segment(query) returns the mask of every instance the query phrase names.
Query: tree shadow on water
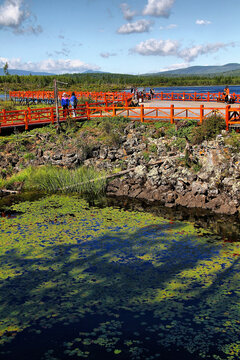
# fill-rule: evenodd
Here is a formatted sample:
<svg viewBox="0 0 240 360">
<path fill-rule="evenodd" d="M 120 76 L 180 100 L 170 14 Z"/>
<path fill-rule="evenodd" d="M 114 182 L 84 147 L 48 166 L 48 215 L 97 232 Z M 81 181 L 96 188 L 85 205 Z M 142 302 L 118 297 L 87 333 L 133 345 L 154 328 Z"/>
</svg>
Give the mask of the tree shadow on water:
<svg viewBox="0 0 240 360">
<path fill-rule="evenodd" d="M 195 268 L 200 262 L 213 261 L 220 250 L 220 245 L 201 240 L 195 235 L 189 235 L 182 231 L 181 223 L 148 226 L 131 233 L 120 231 L 109 232 L 99 237 L 73 244 L 64 244 L 53 246 L 39 247 L 39 255 L 34 257 L 29 252 L 23 255 L 13 250 L 0 257 L 0 263 L 7 267 L 10 275 L 0 284 L 0 314 L 3 343 L 25 329 L 29 331 L 37 331 L 61 324 L 76 323 L 91 316 L 115 316 L 123 311 L 129 311 L 133 314 L 140 314 L 143 318 L 147 312 L 158 318 L 158 326 L 155 330 L 164 332 L 161 326 L 171 325 L 174 316 L 181 320 L 176 320 L 176 331 L 182 330 L 182 334 L 189 333 L 189 322 L 182 321 L 182 316 L 186 314 L 186 310 L 176 304 L 184 303 L 185 307 L 199 297 L 203 298 L 204 294 L 201 284 L 196 288 L 196 282 L 183 280 L 179 284 L 179 277 L 182 273 Z M 208 290 L 211 294 L 218 292 L 218 285 L 211 285 Z M 169 284 L 178 280 L 177 292 L 169 288 Z M 192 322 L 194 316 L 191 309 L 186 317 Z M 192 305 L 194 310 L 198 309 L 196 305 Z M 190 294 L 188 298 L 181 295 Z M 168 313 L 169 319 L 163 317 Z M 152 325 L 151 321 L 145 328 Z"/>
</svg>

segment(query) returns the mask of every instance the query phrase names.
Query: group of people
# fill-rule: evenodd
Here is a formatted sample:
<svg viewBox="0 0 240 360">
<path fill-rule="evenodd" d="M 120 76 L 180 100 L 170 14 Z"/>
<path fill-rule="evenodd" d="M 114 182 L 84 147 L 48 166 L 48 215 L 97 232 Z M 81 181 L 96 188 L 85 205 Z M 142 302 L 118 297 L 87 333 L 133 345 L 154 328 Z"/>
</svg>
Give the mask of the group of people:
<svg viewBox="0 0 240 360">
<path fill-rule="evenodd" d="M 150 88 L 147 94 L 145 88 L 139 91 L 137 88 L 132 87 L 130 92 L 134 94 L 134 99 L 138 101 L 139 102 L 144 102 L 145 99 L 152 100 L 154 95 L 154 90 Z"/>
<path fill-rule="evenodd" d="M 69 108 L 70 104 L 72 109 L 73 110 L 72 115 L 74 118 L 76 115 L 77 102 L 77 98 L 74 92 L 73 91 L 69 100 L 69 98 L 68 94 L 64 93 L 63 93 L 61 101 L 61 104 L 63 109 L 66 114 L 67 116 L 69 112 Z"/>
</svg>

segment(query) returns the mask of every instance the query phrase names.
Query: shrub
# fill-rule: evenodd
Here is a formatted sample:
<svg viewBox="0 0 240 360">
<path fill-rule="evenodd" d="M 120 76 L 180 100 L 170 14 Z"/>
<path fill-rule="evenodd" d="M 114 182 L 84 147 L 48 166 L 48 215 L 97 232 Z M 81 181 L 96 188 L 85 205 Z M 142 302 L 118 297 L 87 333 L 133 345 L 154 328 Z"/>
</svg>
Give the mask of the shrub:
<svg viewBox="0 0 240 360">
<path fill-rule="evenodd" d="M 195 128 L 193 132 L 192 141 L 193 144 L 199 144 L 205 140 L 207 140 L 215 138 L 217 134 L 219 134 L 222 130 L 226 128 L 225 120 L 222 116 L 217 114 L 213 114 L 204 119 L 202 123 L 199 127 Z"/>
<path fill-rule="evenodd" d="M 227 136 L 224 141 L 226 145 L 230 145 L 232 149 L 232 152 L 237 153 L 240 151 L 240 134 L 233 131 L 228 138 Z"/>
<path fill-rule="evenodd" d="M 197 121 L 193 120 L 184 120 L 182 121 L 178 121 L 176 125 L 176 136 L 179 138 L 184 138 L 191 139 L 194 130 L 197 126 Z"/>
<path fill-rule="evenodd" d="M 36 156 L 32 153 L 28 153 L 24 154 L 23 158 L 26 160 L 31 160 L 35 159 Z"/>
<path fill-rule="evenodd" d="M 148 152 L 144 151 L 143 153 L 142 151 L 142 155 L 144 159 L 144 160 L 148 162 L 150 160 L 150 156 Z"/>
<path fill-rule="evenodd" d="M 186 146 L 186 139 L 182 138 L 178 138 L 172 142 L 171 145 L 172 146 L 176 147 L 178 150 L 183 151 Z"/>
<path fill-rule="evenodd" d="M 156 144 L 150 144 L 148 147 L 148 149 L 150 152 L 157 153 L 157 151 L 158 149 Z"/>
</svg>

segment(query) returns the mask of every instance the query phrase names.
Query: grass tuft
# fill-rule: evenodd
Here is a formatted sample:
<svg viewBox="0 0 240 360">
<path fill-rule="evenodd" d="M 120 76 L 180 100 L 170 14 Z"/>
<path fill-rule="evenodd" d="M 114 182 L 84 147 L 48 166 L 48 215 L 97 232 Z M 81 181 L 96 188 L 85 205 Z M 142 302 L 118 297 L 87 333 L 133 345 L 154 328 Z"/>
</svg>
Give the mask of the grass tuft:
<svg viewBox="0 0 240 360">
<path fill-rule="evenodd" d="M 22 183 L 25 190 L 35 190 L 50 193 L 77 193 L 94 197 L 104 193 L 106 185 L 106 172 L 98 172 L 93 168 L 81 167 L 75 170 L 71 170 L 49 166 L 42 166 L 40 167 L 29 167 L 14 175 L 9 179 L 4 179 L 0 178 L 0 188 L 10 188 L 15 184 Z"/>
</svg>

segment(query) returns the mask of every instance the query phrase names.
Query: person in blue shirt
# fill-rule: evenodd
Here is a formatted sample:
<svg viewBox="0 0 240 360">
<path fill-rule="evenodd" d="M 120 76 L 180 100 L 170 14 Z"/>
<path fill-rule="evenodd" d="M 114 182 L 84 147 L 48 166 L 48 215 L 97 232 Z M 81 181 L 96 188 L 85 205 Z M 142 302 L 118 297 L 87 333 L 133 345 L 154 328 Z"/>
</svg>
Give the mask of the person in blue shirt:
<svg viewBox="0 0 240 360">
<path fill-rule="evenodd" d="M 77 101 L 77 97 L 76 97 L 74 92 L 72 92 L 70 100 L 71 106 L 73 110 L 73 117 L 77 116 L 76 115 Z"/>
<path fill-rule="evenodd" d="M 63 114 L 65 118 L 68 115 L 69 101 L 68 95 L 65 93 L 63 93 L 61 101 L 61 104 L 63 108 Z"/>
</svg>

